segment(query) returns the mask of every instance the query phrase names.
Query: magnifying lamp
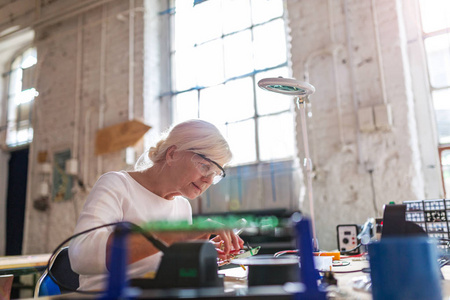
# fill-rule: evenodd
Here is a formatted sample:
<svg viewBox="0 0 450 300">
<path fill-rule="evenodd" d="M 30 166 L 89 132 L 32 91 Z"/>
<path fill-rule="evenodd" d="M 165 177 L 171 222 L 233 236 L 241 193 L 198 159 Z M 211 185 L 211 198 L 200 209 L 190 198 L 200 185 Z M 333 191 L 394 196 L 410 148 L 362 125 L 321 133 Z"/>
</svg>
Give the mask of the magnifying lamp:
<svg viewBox="0 0 450 300">
<path fill-rule="evenodd" d="M 303 82 L 288 78 L 279 77 L 277 78 L 268 78 L 262 79 L 258 82 L 258 86 L 263 89 L 268 91 L 296 97 L 297 106 L 300 111 L 300 115 L 304 148 L 305 155 L 304 162 L 304 166 L 307 178 L 308 196 L 310 208 L 314 251 L 318 250 L 318 242 L 316 236 L 314 216 L 313 194 L 312 189 L 312 161 L 310 157 L 309 150 L 306 122 L 305 101 L 309 100 L 309 96 L 315 92 L 315 87 L 306 82 Z"/>
</svg>

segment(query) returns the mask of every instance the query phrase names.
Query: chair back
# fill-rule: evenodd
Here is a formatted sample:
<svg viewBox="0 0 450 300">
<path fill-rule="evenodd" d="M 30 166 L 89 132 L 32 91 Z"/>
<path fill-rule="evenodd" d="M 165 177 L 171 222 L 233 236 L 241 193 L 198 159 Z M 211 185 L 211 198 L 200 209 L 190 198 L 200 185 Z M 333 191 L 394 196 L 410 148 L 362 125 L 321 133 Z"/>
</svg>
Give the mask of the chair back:
<svg viewBox="0 0 450 300">
<path fill-rule="evenodd" d="M 62 294 L 75 291 L 79 286 L 79 275 L 72 270 L 69 258 L 68 251 L 68 247 L 64 247 L 59 250 L 52 259 L 50 263 L 48 268 L 53 276 L 57 282 L 54 281 L 49 275 L 47 270 L 43 273 L 38 282 L 35 289 L 35 297 L 44 296 L 49 296 Z"/>
<path fill-rule="evenodd" d="M 0 278 L 0 300 L 9 300 L 10 298 L 14 275 L 1 275 Z"/>
</svg>

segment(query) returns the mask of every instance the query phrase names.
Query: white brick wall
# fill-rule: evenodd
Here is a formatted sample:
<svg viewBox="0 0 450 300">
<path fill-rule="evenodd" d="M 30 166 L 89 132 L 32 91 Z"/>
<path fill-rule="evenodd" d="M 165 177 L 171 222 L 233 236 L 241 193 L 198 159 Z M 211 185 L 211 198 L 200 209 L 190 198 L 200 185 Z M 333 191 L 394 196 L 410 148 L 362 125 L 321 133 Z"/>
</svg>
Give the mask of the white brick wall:
<svg viewBox="0 0 450 300">
<path fill-rule="evenodd" d="M 422 199 L 426 197 L 442 197 L 441 190 L 437 189 L 425 195 L 426 183 L 419 145 L 422 137 L 418 135 L 416 119 L 415 102 L 411 84 L 410 64 L 401 8 L 402 0 L 367 1 L 350 0 L 340 1 L 325 1 L 303 0 L 288 2 L 292 40 L 293 75 L 300 80 L 309 70 L 309 80 L 316 88 L 316 93 L 311 96 L 312 117 L 308 122 L 311 149 L 315 172 L 313 185 L 317 236 L 321 247 L 328 250 L 336 248 L 336 225 L 347 223 L 362 224 L 368 217 L 382 217 L 382 205 L 394 201 L 398 203 L 410 199 Z M 393 124 L 389 130 L 376 130 L 364 133 L 358 129 L 357 111 L 361 108 L 373 108 L 384 103 L 384 94 L 392 109 Z M 438 172 L 433 172 L 427 180 L 440 180 Z M 299 141 L 300 158 L 303 154 L 301 139 Z M 305 200 L 304 209 L 308 211 L 308 204 Z M 415 7 L 407 0 L 406 4 Z M 310 65 L 304 65 L 310 59 Z M 333 74 L 337 69 L 337 77 Z M 330 51 L 334 46 L 335 52 Z"/>
<path fill-rule="evenodd" d="M 28 200 L 24 247 L 23 253 L 35 253 L 51 251 L 65 238 L 72 234 L 78 215 L 89 189 L 95 182 L 100 174 L 108 171 L 126 168 L 124 151 L 103 155 L 99 157 L 94 155 L 94 143 L 96 130 L 128 120 L 129 64 L 129 42 L 128 1 L 112 1 L 107 4 L 94 9 L 51 26 L 43 27 L 36 31 L 36 44 L 41 65 L 37 87 L 40 94 L 36 101 L 35 137 L 31 150 L 30 161 L 32 172 L 31 182 L 32 192 Z M 58 203 L 51 202 L 50 209 L 45 212 L 39 212 L 32 208 L 33 200 L 37 197 L 36 192 L 39 179 L 36 169 L 36 154 L 41 151 L 48 151 L 51 161 L 56 152 L 67 149 L 75 150 L 74 132 L 79 129 L 77 146 L 80 178 L 86 186 L 86 192 L 76 186 L 74 200 Z M 134 117 L 143 119 L 143 12 L 136 12 L 134 31 Z M 80 111 L 79 118 L 75 120 L 75 106 L 77 91 Z M 77 85 L 77 71 L 81 72 L 81 81 L 78 85 L 80 90 L 76 91 Z M 142 1 L 135 1 L 135 7 L 143 7 Z M 122 21 L 116 17 L 121 13 L 126 17 Z M 78 43 L 77 35 L 81 35 L 81 43 Z M 81 61 L 76 60 L 81 51 Z"/>
</svg>

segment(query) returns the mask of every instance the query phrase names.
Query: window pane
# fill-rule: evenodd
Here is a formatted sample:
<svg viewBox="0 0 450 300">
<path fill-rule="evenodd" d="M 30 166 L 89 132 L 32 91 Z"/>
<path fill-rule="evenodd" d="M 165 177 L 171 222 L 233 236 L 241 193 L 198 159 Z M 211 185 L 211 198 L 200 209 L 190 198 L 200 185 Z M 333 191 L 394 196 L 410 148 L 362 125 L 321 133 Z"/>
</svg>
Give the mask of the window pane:
<svg viewBox="0 0 450 300">
<path fill-rule="evenodd" d="M 258 24 L 283 15 L 283 0 L 252 0 L 252 10 L 253 24 Z"/>
<path fill-rule="evenodd" d="M 185 120 L 198 118 L 198 90 L 187 92 L 179 94 L 173 97 L 173 117 L 174 123 L 178 123 Z"/>
<path fill-rule="evenodd" d="M 225 37 L 224 40 L 225 69 L 225 77 L 228 78 L 236 77 L 237 76 L 251 73 L 253 70 L 253 56 L 251 36 L 251 30 L 245 30 L 245 31 Z"/>
<path fill-rule="evenodd" d="M 420 0 L 420 8 L 421 12 L 422 22 L 423 31 L 427 33 L 450 27 L 450 1 L 446 0 Z"/>
<path fill-rule="evenodd" d="M 32 102 L 27 102 L 29 103 L 24 103 L 18 106 L 17 113 L 18 114 L 17 119 L 19 122 L 23 121 L 29 124 L 29 122 L 31 115 Z"/>
<path fill-rule="evenodd" d="M 255 68 L 258 69 L 263 69 L 267 67 L 272 67 L 286 62 L 287 58 L 286 53 L 286 46 L 285 29 L 283 20 L 279 19 L 264 25 L 258 26 L 254 28 L 254 46 Z"/>
<path fill-rule="evenodd" d="M 174 44 L 172 49 L 182 49 L 188 47 L 193 47 L 195 43 L 194 40 L 194 35 L 192 34 L 194 31 L 195 22 L 192 21 L 192 16 L 193 10 L 191 1 L 177 1 L 176 6 L 176 12 L 174 16 L 174 31 L 175 33 L 173 39 Z"/>
<path fill-rule="evenodd" d="M 220 39 L 199 46 L 197 47 L 196 56 L 196 64 L 192 70 L 195 70 L 197 74 L 197 84 L 200 86 L 208 86 L 220 83 L 224 81 L 224 76 L 223 61 L 224 63 L 222 40 Z"/>
<path fill-rule="evenodd" d="M 432 94 L 438 130 L 439 144 L 446 144 L 450 143 L 450 89 L 446 89 L 444 90 L 434 91 Z"/>
<path fill-rule="evenodd" d="M 251 78 L 246 78 L 229 82 L 225 85 L 214 86 L 200 91 L 200 118 L 204 119 L 211 122 L 215 122 L 224 124 L 228 122 L 232 122 L 253 117 L 254 113 L 253 98 L 253 92 Z"/>
<path fill-rule="evenodd" d="M 226 117 L 229 122 L 231 122 L 239 120 L 253 117 L 255 113 L 253 101 L 254 97 L 253 90 L 253 82 L 251 77 L 247 77 L 242 79 L 234 80 L 229 82 L 225 85 L 226 91 L 226 97 L 225 101 L 226 105 L 226 110 L 222 112 Z"/>
<path fill-rule="evenodd" d="M 255 85 L 257 104 L 257 109 L 258 115 L 261 115 L 279 112 L 291 109 L 293 101 L 293 97 L 276 93 L 266 91 L 258 87 L 257 84 L 261 79 L 266 78 L 280 77 L 289 78 L 288 70 L 286 66 L 282 68 L 279 68 L 265 72 L 259 73 L 255 76 Z"/>
<path fill-rule="evenodd" d="M 226 123 L 226 115 L 224 112 L 228 109 L 228 104 L 226 100 L 225 93 L 224 85 L 219 85 L 204 89 L 200 91 L 200 103 L 199 112 L 200 118 L 213 123 Z"/>
<path fill-rule="evenodd" d="M 195 6 L 192 11 L 193 11 L 191 20 L 194 24 L 194 31 L 190 33 L 194 36 L 196 43 L 201 43 L 217 38 L 221 37 L 222 33 L 222 22 L 221 1 L 205 1 Z M 183 1 L 190 2 L 192 6 L 192 1 L 183 0 Z M 181 1 L 177 1 L 178 4 Z"/>
<path fill-rule="evenodd" d="M 195 55 L 194 48 L 190 48 L 184 50 L 176 51 L 172 57 L 173 75 L 173 86 L 174 90 L 179 91 L 187 90 L 191 88 L 196 86 L 195 65 L 196 67 L 195 59 L 193 59 L 194 55 Z"/>
<path fill-rule="evenodd" d="M 248 28 L 251 26 L 251 16 L 250 9 L 249 0 L 223 0 L 223 10 L 222 8 L 224 18 L 223 33 L 226 34 Z"/>
<path fill-rule="evenodd" d="M 430 76 L 430 82 L 433 87 L 441 87 L 450 85 L 450 55 L 449 51 L 450 45 L 450 34 L 445 34 L 437 36 L 428 38 L 424 41 L 427 54 L 428 64 Z"/>
<path fill-rule="evenodd" d="M 14 102 L 15 97 L 13 96 L 11 96 L 8 100 L 8 122 L 16 122 L 16 109 L 15 100 Z"/>
<path fill-rule="evenodd" d="M 229 124 L 227 132 L 227 140 L 233 153 L 232 165 L 241 164 L 254 162 L 256 161 L 255 142 L 255 127 L 254 120 L 253 119 L 241 122 Z"/>
<path fill-rule="evenodd" d="M 17 95 L 14 100 L 16 106 L 17 105 L 18 105 L 26 103 L 34 100 L 34 97 L 37 96 L 37 93 L 35 89 L 33 88 L 25 90 L 22 91 L 18 94 Z"/>
<path fill-rule="evenodd" d="M 448 198 L 450 194 L 450 150 L 445 150 L 441 152 L 441 159 L 442 169 L 444 181 L 445 189 L 446 193 L 446 197 Z"/>
<path fill-rule="evenodd" d="M 11 71 L 10 75 L 9 94 L 9 95 L 14 96 L 12 95 L 17 95 L 21 92 L 22 88 L 22 76 L 23 70 L 20 68 Z"/>
<path fill-rule="evenodd" d="M 33 135 L 32 129 L 31 129 L 27 127 L 26 128 L 18 130 L 17 135 L 17 144 L 24 144 L 30 142 L 32 139 L 32 133 Z M 31 134 L 31 138 L 30 136 Z"/>
<path fill-rule="evenodd" d="M 28 68 L 36 64 L 37 62 L 37 58 L 36 49 L 34 48 L 30 48 L 24 52 L 23 57 L 24 58 L 21 65 L 21 68 L 24 69 Z"/>
<path fill-rule="evenodd" d="M 14 122 L 9 122 L 8 124 L 6 140 L 7 145 L 12 145 L 16 144 L 17 137 L 16 136 L 16 123 Z"/>
<path fill-rule="evenodd" d="M 259 136 L 260 160 L 271 160 L 285 158 L 294 156 L 294 121 L 291 113 L 284 113 L 278 115 L 263 117 L 259 118 Z"/>
</svg>

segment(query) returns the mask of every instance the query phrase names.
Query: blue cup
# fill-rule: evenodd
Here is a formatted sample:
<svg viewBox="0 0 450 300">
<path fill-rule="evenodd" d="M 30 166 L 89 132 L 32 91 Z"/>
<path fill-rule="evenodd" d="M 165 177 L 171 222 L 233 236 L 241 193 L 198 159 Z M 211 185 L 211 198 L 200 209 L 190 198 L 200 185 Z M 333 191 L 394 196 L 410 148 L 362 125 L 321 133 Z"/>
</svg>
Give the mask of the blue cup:
<svg viewBox="0 0 450 300">
<path fill-rule="evenodd" d="M 372 294 L 374 300 L 387 300 L 391 299 L 400 300 L 442 300 L 441 277 L 437 259 L 438 259 L 437 248 L 436 243 L 428 237 L 388 237 L 368 245 L 372 285 Z"/>
</svg>

